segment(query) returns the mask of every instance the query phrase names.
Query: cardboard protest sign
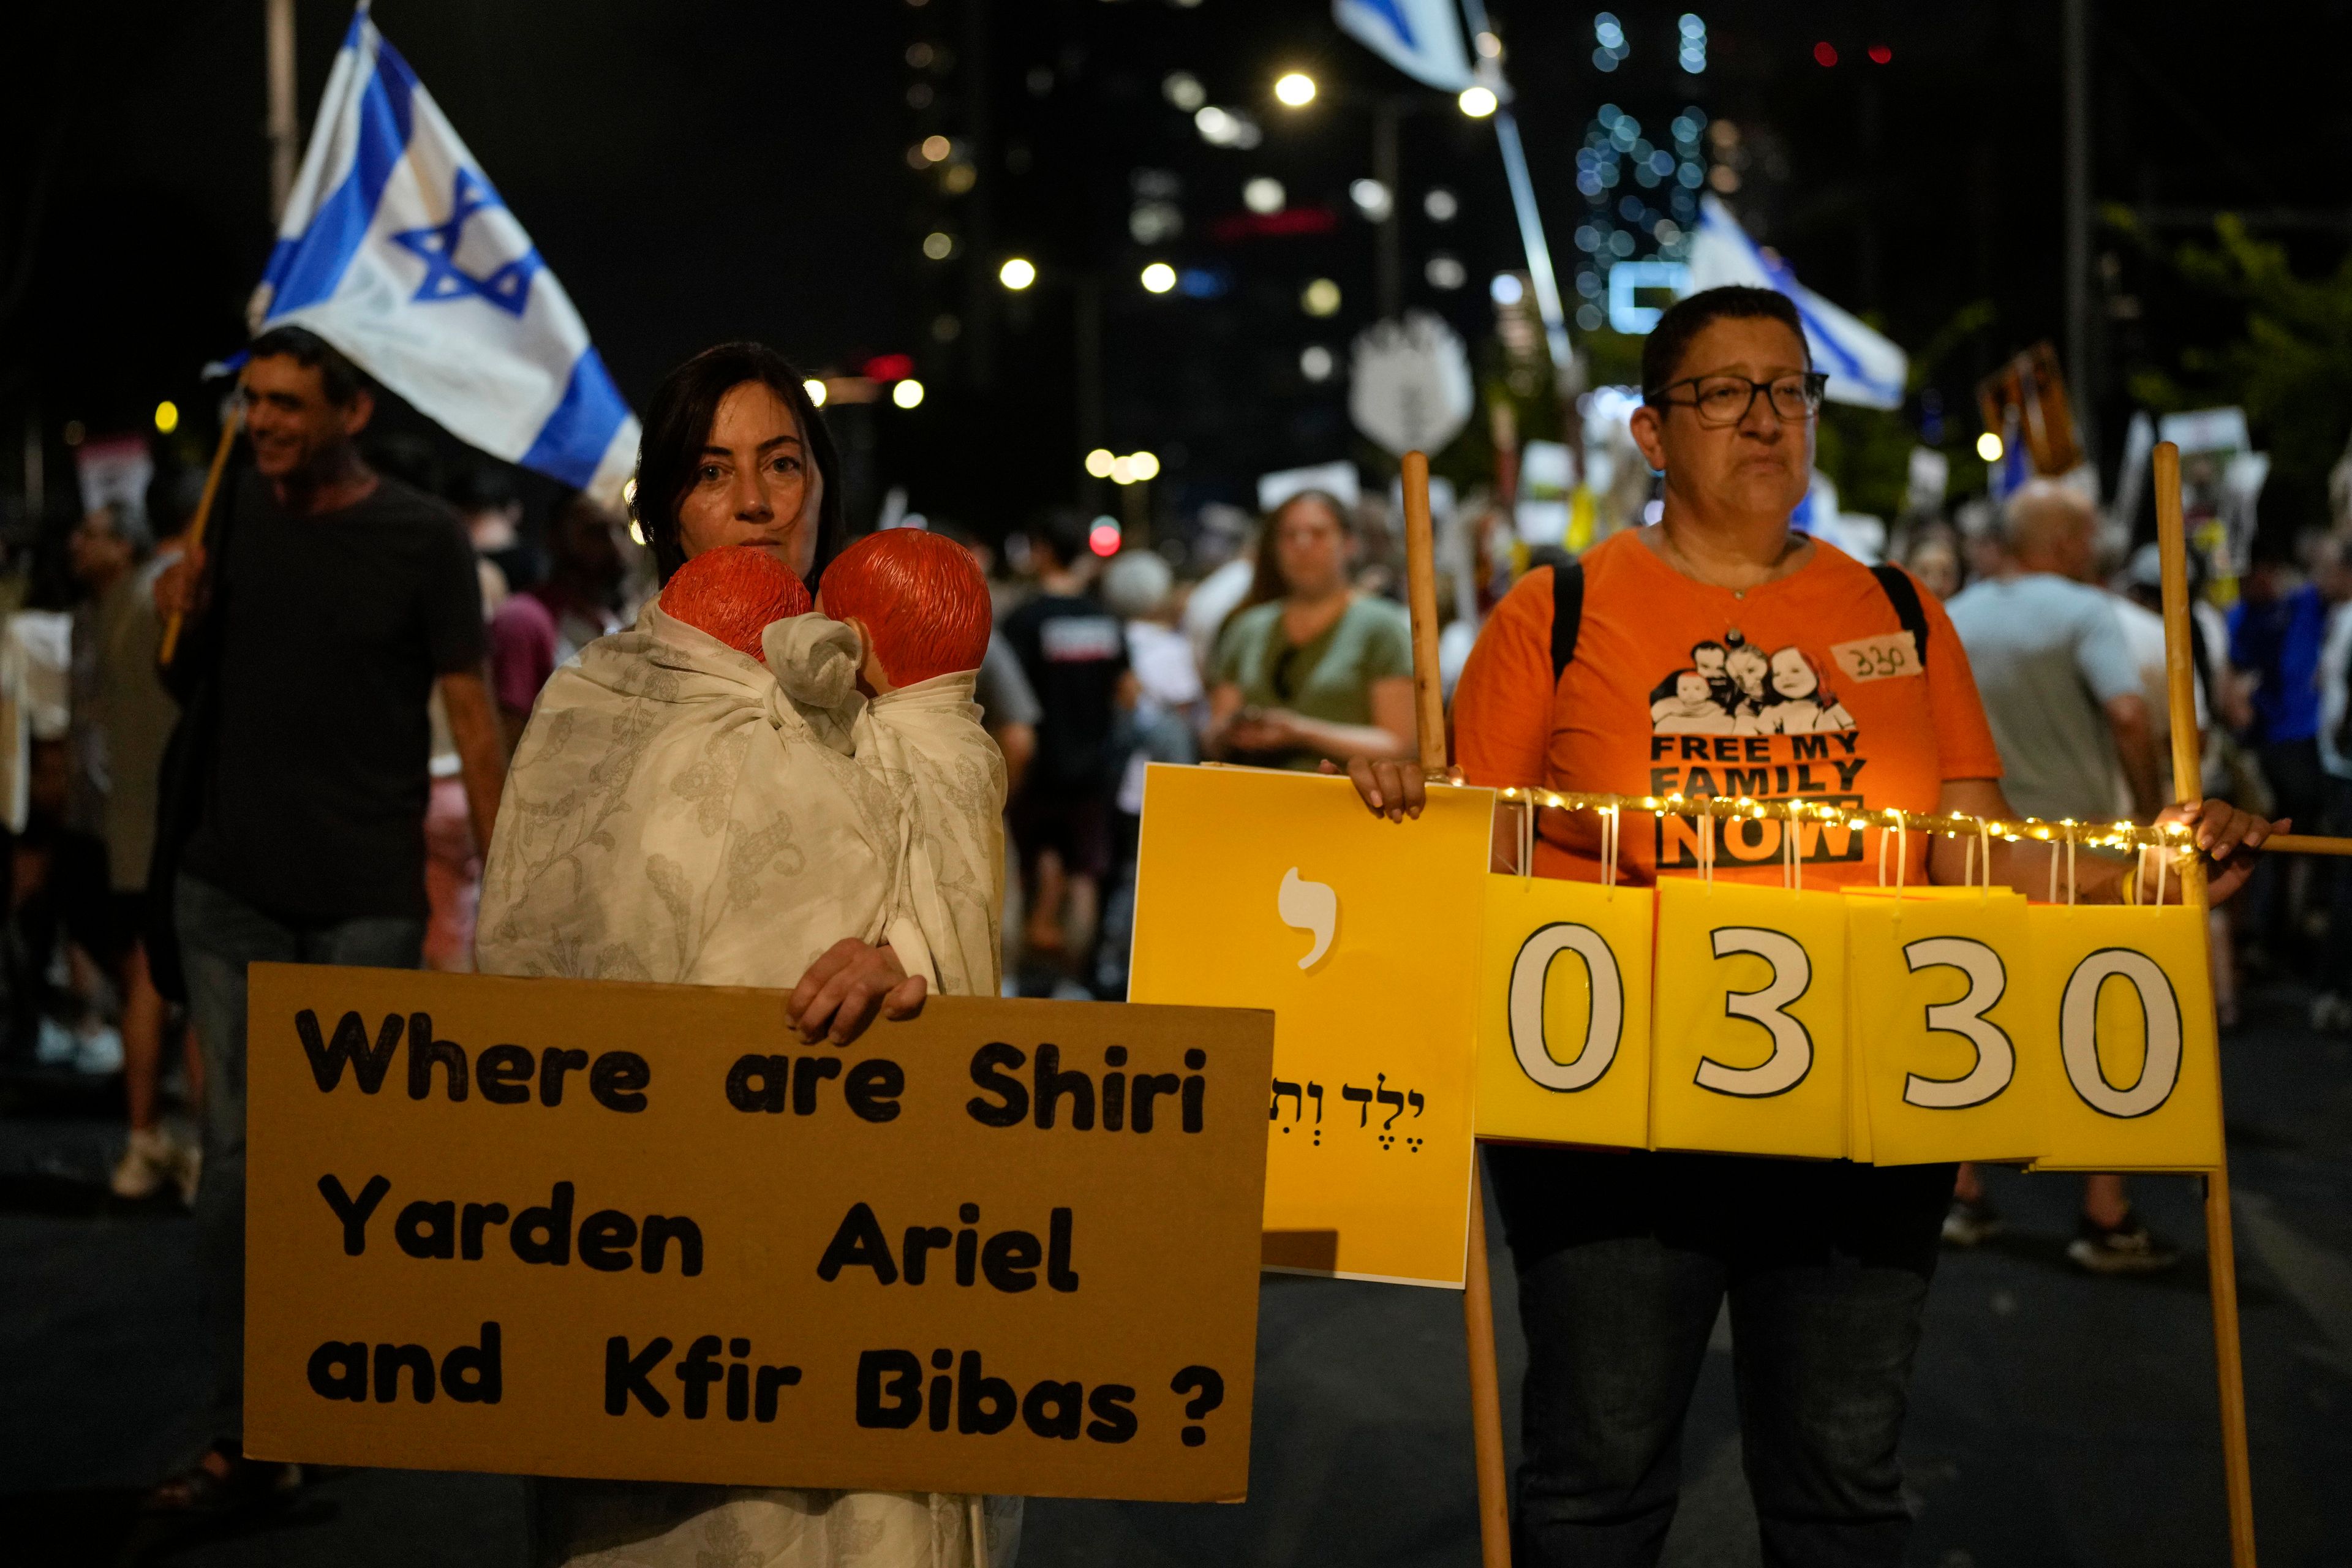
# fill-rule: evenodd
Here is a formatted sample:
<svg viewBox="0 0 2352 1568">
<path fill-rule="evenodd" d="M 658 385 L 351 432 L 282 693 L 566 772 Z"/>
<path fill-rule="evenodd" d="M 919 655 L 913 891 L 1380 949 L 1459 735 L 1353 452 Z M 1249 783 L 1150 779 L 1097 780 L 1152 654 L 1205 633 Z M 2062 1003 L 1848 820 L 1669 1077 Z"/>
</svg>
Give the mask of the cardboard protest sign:
<svg viewBox="0 0 2352 1568">
<path fill-rule="evenodd" d="M 2047 1070 L 2043 1140 L 2035 1169 L 2102 1171 L 2197 1171 L 2221 1168 L 2223 1158 L 2218 1039 L 2200 910 L 2179 905 L 2148 908 L 2034 905 L 2028 910 L 2028 938 L 2035 955 L 2032 1046 Z"/>
<path fill-rule="evenodd" d="M 246 1448 L 263 1458 L 658 1480 L 1194 1500 L 1239 1498 L 1246 1489 L 1271 1017 L 1242 1011 L 933 998 L 917 1021 L 877 1024 L 848 1049 L 801 1044 L 775 992 L 257 963 L 251 968 Z"/>
<path fill-rule="evenodd" d="M 1956 896 L 1889 898 L 1872 891 L 1851 894 L 1848 906 L 1852 1054 L 1863 1111 L 1861 1142 L 1850 1156 L 1883 1164 L 2030 1159 L 2042 1147 L 2042 1102 L 2052 1088 L 2042 1054 L 2027 1048 L 2042 1021 L 2032 1009 L 2034 955 L 2029 945 L 2026 900 L 2005 888 L 1994 893 L 1955 889 Z"/>
<path fill-rule="evenodd" d="M 1139 852 L 1130 995 L 1137 1000 L 1272 1008 L 1278 1016 L 1267 1142 L 1265 1264 L 1271 1268 L 1454 1287 L 1463 1285 L 1473 1135 L 1475 1005 L 1494 797 L 1488 790 L 1433 787 L 1421 818 L 1400 825 L 1370 815 L 1347 779 L 1261 771 L 1162 766 L 1149 769 Z"/>
<path fill-rule="evenodd" d="M 1476 1131 L 1484 1138 L 1643 1148 L 1648 1143 L 1654 895 L 1647 889 L 1517 875 L 1490 875 L 1486 879 L 1486 944 L 1480 974 Z"/>
<path fill-rule="evenodd" d="M 1675 878 L 1659 883 L 1652 1117 L 1652 1144 L 1658 1148 L 1832 1158 L 1846 1153 L 1848 1105 L 1844 899 L 1838 895 Z"/>
</svg>

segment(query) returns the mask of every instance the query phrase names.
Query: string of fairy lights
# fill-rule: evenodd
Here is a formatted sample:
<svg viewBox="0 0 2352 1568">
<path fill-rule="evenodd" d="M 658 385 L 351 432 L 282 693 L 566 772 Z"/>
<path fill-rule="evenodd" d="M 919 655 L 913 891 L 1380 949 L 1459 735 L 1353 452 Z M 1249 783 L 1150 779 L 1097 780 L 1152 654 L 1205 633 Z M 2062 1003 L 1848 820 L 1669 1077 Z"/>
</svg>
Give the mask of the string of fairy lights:
<svg viewBox="0 0 2352 1568">
<path fill-rule="evenodd" d="M 1889 807 L 1865 807 L 1800 799 L 1774 800 L 1709 795 L 1628 795 L 1510 786 L 1496 790 L 1497 799 L 1545 808 L 1738 820 L 1777 820 L 1801 824 L 1810 822 L 1857 830 L 1874 827 L 1899 832 L 2016 842 L 2032 840 L 2094 849 L 2186 849 L 2192 846 L 2192 828 L 2183 822 L 2145 826 L 2129 821 L 2079 822 L 2070 818 L 2053 822 L 2032 817 L 2012 820 L 1980 817 L 1964 813 L 1917 813 Z"/>
<path fill-rule="evenodd" d="M 1895 849 L 1893 886 L 1900 892 L 1907 875 L 1910 834 L 1959 840 L 1969 851 L 1963 882 L 1992 891 L 1991 842 L 2050 844 L 2048 901 L 2073 904 L 2078 899 L 2077 852 L 2083 849 L 2138 852 L 2139 870 L 2122 884 L 2126 902 L 2142 903 L 2141 889 L 2151 868 L 2155 874 L 2153 903 L 2163 904 L 2168 874 L 2181 856 L 2194 853 L 2193 830 L 2185 823 L 2142 825 L 2126 820 L 2095 822 L 1995 819 L 1964 813 L 1916 813 L 1891 807 L 1869 808 L 1828 802 L 1674 793 L 1642 796 L 1509 786 L 1496 790 L 1497 800 L 1522 805 L 1520 863 L 1523 872 L 1532 867 L 1535 809 L 1591 810 L 1601 818 L 1603 883 L 1615 886 L 1622 816 L 1628 812 L 1691 818 L 1703 826 L 1698 847 L 1700 876 L 1711 884 L 1716 868 L 1716 822 L 1777 821 L 1793 826 L 1780 836 L 1783 885 L 1799 891 L 1803 887 L 1802 826 L 1808 822 L 1857 832 L 1880 828 L 1879 881 L 1888 884 L 1888 849 Z"/>
</svg>

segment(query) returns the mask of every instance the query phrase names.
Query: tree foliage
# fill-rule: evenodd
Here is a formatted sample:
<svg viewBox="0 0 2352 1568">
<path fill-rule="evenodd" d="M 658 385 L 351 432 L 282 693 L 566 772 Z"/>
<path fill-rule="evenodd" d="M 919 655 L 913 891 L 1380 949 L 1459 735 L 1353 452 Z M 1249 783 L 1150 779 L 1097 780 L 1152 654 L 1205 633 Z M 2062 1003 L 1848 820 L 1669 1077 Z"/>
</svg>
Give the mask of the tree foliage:
<svg viewBox="0 0 2352 1568">
<path fill-rule="evenodd" d="M 2284 516 L 2294 526 L 2324 521 L 2327 474 L 2343 452 L 2352 424 L 2352 253 L 2323 276 L 2298 276 L 2284 245 L 2254 238 L 2237 216 L 2225 214 L 2215 222 L 2215 242 L 2185 244 L 2166 256 L 2143 241 L 2187 285 L 2233 304 L 2242 320 L 2236 335 L 2220 342 L 2184 347 L 2174 366 L 2140 368 L 2127 378 L 2134 398 L 2159 413 L 2226 403 L 2243 406 L 2256 444 L 2271 453 L 2273 468 L 2265 516 Z M 2126 216 L 2110 220 L 2137 235 Z"/>
</svg>

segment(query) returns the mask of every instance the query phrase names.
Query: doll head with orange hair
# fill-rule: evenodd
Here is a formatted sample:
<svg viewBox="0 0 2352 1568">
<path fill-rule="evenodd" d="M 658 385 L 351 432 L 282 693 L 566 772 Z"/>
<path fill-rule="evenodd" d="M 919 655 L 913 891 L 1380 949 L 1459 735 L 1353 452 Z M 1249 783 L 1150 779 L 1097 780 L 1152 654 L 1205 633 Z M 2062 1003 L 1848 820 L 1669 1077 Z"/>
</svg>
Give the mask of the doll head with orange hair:
<svg viewBox="0 0 2352 1568">
<path fill-rule="evenodd" d="M 707 551 L 685 562 L 664 586 L 658 601 L 664 613 L 709 635 L 764 665 L 762 632 L 772 622 L 805 614 L 813 608 L 812 595 L 798 575 L 773 555 L 755 545 L 734 545 Z"/>
<path fill-rule="evenodd" d="M 854 542 L 825 568 L 816 605 L 828 618 L 857 626 L 866 649 L 864 679 L 877 695 L 950 673 L 979 668 L 987 647 L 993 614 L 984 576 L 968 552 L 947 538 L 919 529 L 891 529 Z"/>
</svg>

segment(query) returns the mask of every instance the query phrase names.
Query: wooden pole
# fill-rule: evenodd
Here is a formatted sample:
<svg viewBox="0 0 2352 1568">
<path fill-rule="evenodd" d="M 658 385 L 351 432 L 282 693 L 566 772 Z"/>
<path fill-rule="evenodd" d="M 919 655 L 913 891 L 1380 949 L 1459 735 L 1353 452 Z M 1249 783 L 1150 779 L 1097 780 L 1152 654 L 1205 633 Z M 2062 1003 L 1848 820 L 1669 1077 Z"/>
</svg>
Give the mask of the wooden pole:
<svg viewBox="0 0 2352 1568">
<path fill-rule="evenodd" d="M 1414 668 L 1415 713 L 1421 766 L 1433 779 L 1442 776 L 1447 765 L 1439 658 L 1435 567 L 1426 455 L 1413 450 L 1402 458 L 1402 485 L 1404 514 L 1408 596 Z"/>
<path fill-rule="evenodd" d="M 2206 1177 L 2205 1216 L 2232 1568 L 2255 1568 L 2256 1551 L 2232 1228 L 2225 1149 L 2220 1165 Z M 2175 800 L 2183 804 L 2202 799 L 2193 679 L 2192 637 L 2178 447 L 2167 441 L 2154 448 L 2154 479 L 2159 534 Z M 2183 900 L 2196 910 L 2200 957 L 2206 945 L 2207 891 L 2201 864 L 2193 855 L 2181 858 Z"/>
<path fill-rule="evenodd" d="M 273 226 L 282 218 L 296 174 L 300 148 L 296 110 L 295 25 L 293 0 L 268 0 L 265 16 L 265 46 L 268 90 L 268 134 L 270 146 L 270 202 Z"/>
<path fill-rule="evenodd" d="M 192 555 L 201 552 L 208 521 L 217 499 L 226 463 L 242 423 L 242 396 L 233 396 L 197 507 L 185 535 L 187 551 Z M 163 631 L 158 656 L 159 664 L 167 668 L 174 658 L 185 617 L 176 610 L 167 620 Z"/>
<path fill-rule="evenodd" d="M 1511 1555 L 1506 1469 L 1482 1184 L 1474 1146 L 1469 1194 L 1464 1300 L 1483 1568 L 1509 1568 Z M 1443 778 L 1448 763 L 1439 668 L 1436 584 L 1426 455 L 1417 451 L 1403 456 L 1402 468 L 1408 595 L 1413 652 L 1416 725 L 1420 767 L 1432 781 Z"/>
<path fill-rule="evenodd" d="M 2263 851 L 2352 857 L 2352 837 L 2292 834 L 2273 834 L 2259 847 Z"/>
</svg>

